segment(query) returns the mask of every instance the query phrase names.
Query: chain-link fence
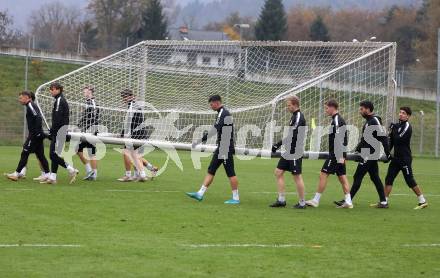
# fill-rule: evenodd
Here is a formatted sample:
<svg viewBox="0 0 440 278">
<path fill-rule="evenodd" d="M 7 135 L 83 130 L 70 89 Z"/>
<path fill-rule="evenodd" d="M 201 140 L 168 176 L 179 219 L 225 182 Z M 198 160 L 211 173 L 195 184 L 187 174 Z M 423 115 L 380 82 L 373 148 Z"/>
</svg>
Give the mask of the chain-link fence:
<svg viewBox="0 0 440 278">
<path fill-rule="evenodd" d="M 437 131 L 436 126 L 437 121 L 436 117 L 437 71 L 410 71 L 402 69 L 396 72 L 397 90 L 396 89 L 397 101 L 397 111 L 400 106 L 410 106 L 413 111 L 413 115 L 411 119 L 411 123 L 413 128 L 412 145 L 412 150 L 414 154 L 419 155 L 434 156 L 436 152 L 436 135 Z M 396 110 L 396 119 L 397 121 L 398 113 Z"/>
<path fill-rule="evenodd" d="M 0 112 L 1 116 L 0 121 L 0 142 L 2 145 L 15 144 L 21 143 L 23 139 L 24 125 L 24 108 L 18 103 L 17 98 L 9 97 L 0 97 Z"/>
</svg>

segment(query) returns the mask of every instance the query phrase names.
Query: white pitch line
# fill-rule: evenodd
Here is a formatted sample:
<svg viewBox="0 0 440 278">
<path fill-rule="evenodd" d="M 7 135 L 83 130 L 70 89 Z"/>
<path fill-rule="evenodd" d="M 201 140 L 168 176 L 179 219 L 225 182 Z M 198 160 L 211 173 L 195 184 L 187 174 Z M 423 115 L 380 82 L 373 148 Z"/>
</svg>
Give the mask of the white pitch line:
<svg viewBox="0 0 440 278">
<path fill-rule="evenodd" d="M 276 192 L 251 192 L 251 194 L 279 194 Z M 296 192 L 287 192 L 284 194 L 290 195 L 297 194 Z"/>
<path fill-rule="evenodd" d="M 403 247 L 440 247 L 440 244 L 438 243 L 433 243 L 431 244 L 405 244 L 401 246 Z"/>
<path fill-rule="evenodd" d="M 28 189 L 14 188 L 6 188 L 2 190 L 9 191 L 32 191 L 35 189 Z"/>
<path fill-rule="evenodd" d="M 47 247 L 54 248 L 52 247 L 67 248 L 76 248 L 81 247 L 81 245 L 75 244 L 0 244 L 0 248 L 22 247 Z"/>
<path fill-rule="evenodd" d="M 302 248 L 306 247 L 305 245 L 301 244 L 185 244 L 180 246 L 183 246 L 181 247 L 198 248 Z M 323 247 L 319 245 L 315 245 L 309 247 L 313 248 L 319 248 Z"/>
<path fill-rule="evenodd" d="M 415 196 L 415 194 L 401 193 L 395 193 L 397 194 L 391 193 L 391 197 L 394 196 Z M 440 194 L 423 194 L 424 196 L 431 197 L 440 197 Z"/>
<path fill-rule="evenodd" d="M 112 190 L 104 190 L 107 192 L 126 192 L 143 193 L 182 193 L 179 191 L 162 191 L 158 190 L 154 191 L 148 190 L 125 190 L 116 189 Z"/>
</svg>

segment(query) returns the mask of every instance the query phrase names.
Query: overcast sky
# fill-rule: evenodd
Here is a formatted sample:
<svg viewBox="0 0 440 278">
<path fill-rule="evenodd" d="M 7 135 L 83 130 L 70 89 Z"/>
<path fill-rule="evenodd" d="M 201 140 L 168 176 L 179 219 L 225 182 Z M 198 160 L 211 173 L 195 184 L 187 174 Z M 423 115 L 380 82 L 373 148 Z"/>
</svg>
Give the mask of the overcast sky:
<svg viewBox="0 0 440 278">
<path fill-rule="evenodd" d="M 0 0 L 0 10 L 8 10 L 11 15 L 13 16 L 16 27 L 22 29 L 26 29 L 27 18 L 33 10 L 38 9 L 42 4 L 47 3 L 53 2 L 56 0 Z M 86 7 L 89 0 L 61 0 L 59 1 L 68 5 L 73 5 L 81 7 Z M 192 1 L 193 0 L 177 0 L 177 2 L 183 6 Z M 211 2 L 215 0 L 199 0 L 199 2 Z"/>
<path fill-rule="evenodd" d="M 27 30 L 26 25 L 28 21 L 28 18 L 32 11 L 38 9 L 42 4 L 58 1 L 56 0 L 0 0 L 0 10 L 8 10 L 13 17 L 16 28 L 26 31 Z M 346 2 L 368 5 L 369 2 L 382 3 L 394 4 L 405 3 L 420 4 L 421 0 L 366 0 L 348 1 Z M 285 3 L 313 3 L 317 5 L 331 4 L 333 0 L 284 0 Z M 85 8 L 90 0 L 57 0 L 69 6 L 71 5 L 78 6 L 81 8 Z M 183 7 L 190 2 L 197 1 L 195 0 L 177 0 L 175 1 Z M 246 11 L 253 10 L 252 16 L 256 16 L 259 11 L 259 7 L 257 10 L 249 8 L 245 11 L 241 10 L 241 14 L 247 15 Z M 216 18 L 216 20 L 220 20 L 227 16 L 219 11 L 215 15 L 221 16 L 223 18 Z M 201 3 L 206 3 L 216 1 L 220 0 L 197 0 Z M 204 25 L 212 18 L 209 16 L 202 20 Z M 240 0 L 234 0 L 239 4 Z M 263 1 L 261 0 L 255 1 L 258 2 Z M 339 2 L 346 3 L 343 1 L 339 1 Z"/>
</svg>

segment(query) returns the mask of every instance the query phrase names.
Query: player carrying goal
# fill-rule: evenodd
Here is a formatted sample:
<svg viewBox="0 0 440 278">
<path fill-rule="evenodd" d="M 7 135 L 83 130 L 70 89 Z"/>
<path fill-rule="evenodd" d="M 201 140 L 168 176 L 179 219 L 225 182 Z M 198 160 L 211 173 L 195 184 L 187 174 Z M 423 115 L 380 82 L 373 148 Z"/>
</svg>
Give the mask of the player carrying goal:
<svg viewBox="0 0 440 278">
<path fill-rule="evenodd" d="M 221 98 L 219 95 L 214 95 L 209 98 L 210 108 L 218 113 L 214 126 L 208 133 L 205 133 L 202 139 L 193 143 L 193 147 L 201 143 L 205 143 L 209 137 L 217 135 L 216 143 L 217 147 L 213 154 L 211 162 L 208 168 L 208 172 L 200 189 L 198 192 L 191 192 L 185 193 L 190 197 L 199 201 L 203 200 L 204 195 L 214 179 L 217 169 L 223 164 L 227 175 L 229 179 L 232 191 L 232 199 L 225 201 L 225 204 L 240 204 L 238 189 L 238 180 L 235 173 L 233 155 L 235 153 L 233 132 L 233 120 L 229 111 L 223 106 Z"/>
</svg>

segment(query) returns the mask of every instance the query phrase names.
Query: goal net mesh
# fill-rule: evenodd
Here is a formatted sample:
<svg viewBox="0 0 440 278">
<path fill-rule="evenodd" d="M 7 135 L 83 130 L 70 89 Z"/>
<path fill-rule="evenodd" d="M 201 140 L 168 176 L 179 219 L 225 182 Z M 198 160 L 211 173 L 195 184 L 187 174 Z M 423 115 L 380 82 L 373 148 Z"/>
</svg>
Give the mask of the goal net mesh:
<svg viewBox="0 0 440 278">
<path fill-rule="evenodd" d="M 59 81 L 64 87 L 64 94 L 70 106 L 70 124 L 78 125 L 86 104 L 82 91 L 85 86 L 94 86 L 94 96 L 100 112 L 99 124 L 107 128 L 106 136 L 117 139 L 123 130 L 128 107 L 123 103 L 120 92 L 126 89 L 132 90 L 142 107 L 148 131 L 148 140 L 172 144 L 190 144 L 195 139 L 200 138 L 204 128 L 211 126 L 215 120 L 215 112 L 210 110 L 208 97 L 217 93 L 222 96 L 224 104 L 233 114 L 237 147 L 268 150 L 273 142 L 282 139 L 283 127 L 289 124 L 290 114 L 286 111 L 285 98 L 295 95 L 301 99 L 301 110 L 305 115 L 309 129 L 306 148 L 311 150 L 327 151 L 326 135 L 320 141 L 312 136 L 319 126 L 326 127 L 331 121 L 324 113 L 323 103 L 332 97 L 340 103 L 340 112 L 348 124 L 360 127 L 363 121 L 358 112 L 358 105 L 361 100 L 368 99 L 374 103 L 376 113 L 382 117 L 385 124 L 392 119 L 394 104 L 394 92 L 395 44 L 370 42 L 361 43 L 309 42 L 266 42 L 144 41 L 40 86 L 36 94 L 38 103 L 46 121 L 50 125 L 53 100 L 49 92 L 49 83 Z M 215 144 L 213 137 L 207 144 Z"/>
</svg>

